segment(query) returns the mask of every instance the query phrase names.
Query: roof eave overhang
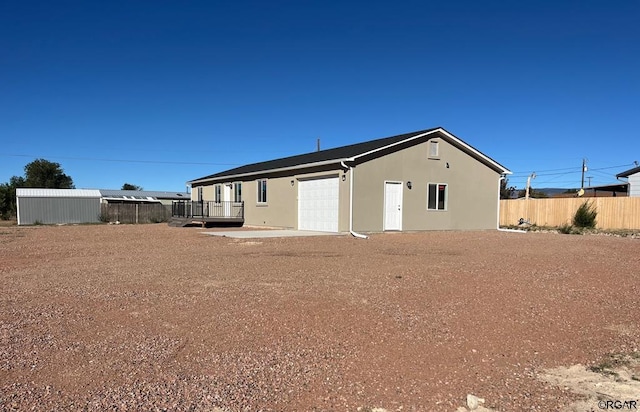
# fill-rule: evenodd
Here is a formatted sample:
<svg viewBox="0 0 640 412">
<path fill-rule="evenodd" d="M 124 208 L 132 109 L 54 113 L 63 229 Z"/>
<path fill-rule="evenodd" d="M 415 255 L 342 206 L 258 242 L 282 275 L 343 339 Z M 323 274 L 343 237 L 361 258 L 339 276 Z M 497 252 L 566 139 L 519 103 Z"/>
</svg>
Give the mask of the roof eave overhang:
<svg viewBox="0 0 640 412">
<path fill-rule="evenodd" d="M 512 174 L 512 172 L 494 160 L 479 151 L 445 130 L 441 128 L 436 130 L 438 130 L 452 140 L 466 149 L 470 152 L 475 156 L 485 162 L 491 167 L 502 175 L 508 175 Z"/>
<path fill-rule="evenodd" d="M 436 128 L 413 136 L 398 142 L 385 146 L 348 158 L 341 158 L 312 163 L 307 163 L 290 167 L 274 169 L 267 169 L 248 173 L 225 175 L 188 181 L 187 184 L 191 185 L 217 181 L 227 181 L 235 179 L 253 176 L 303 169 L 342 163 L 347 162 L 357 162 L 358 159 L 383 151 L 432 134 L 440 133 L 460 147 L 462 147 L 474 156 L 502 175 L 508 175 L 513 173 L 506 168 L 442 128 Z"/>
<path fill-rule="evenodd" d="M 474 155 L 489 165 L 495 170 L 501 174 L 505 175 L 512 174 L 512 172 L 466 143 L 453 135 L 442 128 L 437 128 L 411 137 L 401 141 L 363 153 L 354 157 L 353 160 L 374 154 L 381 151 L 387 150 L 410 141 L 418 139 L 432 134 L 441 133 L 461 147 L 463 147 Z"/>
<path fill-rule="evenodd" d="M 206 178 L 189 181 L 186 183 L 190 185 L 197 184 L 218 181 L 227 181 L 235 179 L 260 175 L 276 173 L 288 171 L 304 169 L 329 165 L 333 164 L 340 165 L 341 162 L 352 161 L 354 158 L 338 158 L 319 162 L 309 163 L 288 167 L 272 169 L 266 169 L 247 173 L 223 175 L 216 177 Z"/>
</svg>

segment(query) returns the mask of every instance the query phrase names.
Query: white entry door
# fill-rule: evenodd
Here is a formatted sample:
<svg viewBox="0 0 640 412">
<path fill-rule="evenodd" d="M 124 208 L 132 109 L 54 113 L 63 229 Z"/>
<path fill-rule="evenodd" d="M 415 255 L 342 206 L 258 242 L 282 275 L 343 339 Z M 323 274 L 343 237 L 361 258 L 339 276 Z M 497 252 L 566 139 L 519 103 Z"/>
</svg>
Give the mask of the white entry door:
<svg viewBox="0 0 640 412">
<path fill-rule="evenodd" d="M 338 177 L 328 177 L 316 179 L 298 181 L 298 230 L 306 230 L 332 232 L 338 232 L 339 189 L 339 181 Z"/>
<path fill-rule="evenodd" d="M 223 187 L 223 216 L 226 217 L 231 217 L 232 210 L 232 185 L 228 184 L 224 184 Z"/>
<path fill-rule="evenodd" d="M 385 200 L 384 207 L 384 230 L 395 230 L 399 231 L 402 230 L 402 212 L 403 190 L 402 183 L 398 182 L 385 182 L 385 187 L 384 196 Z"/>
</svg>

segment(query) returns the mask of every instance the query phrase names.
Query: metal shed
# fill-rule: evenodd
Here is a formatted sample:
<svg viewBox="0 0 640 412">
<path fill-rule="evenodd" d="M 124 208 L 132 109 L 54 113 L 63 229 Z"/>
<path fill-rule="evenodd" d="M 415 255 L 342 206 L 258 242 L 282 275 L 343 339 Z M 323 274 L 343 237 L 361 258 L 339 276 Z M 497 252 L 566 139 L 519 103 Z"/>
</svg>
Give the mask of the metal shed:
<svg viewBox="0 0 640 412">
<path fill-rule="evenodd" d="M 18 225 L 30 225 L 39 223 L 46 224 L 71 223 L 92 223 L 99 222 L 101 195 L 100 190 L 68 189 L 17 188 L 16 192 Z"/>
</svg>

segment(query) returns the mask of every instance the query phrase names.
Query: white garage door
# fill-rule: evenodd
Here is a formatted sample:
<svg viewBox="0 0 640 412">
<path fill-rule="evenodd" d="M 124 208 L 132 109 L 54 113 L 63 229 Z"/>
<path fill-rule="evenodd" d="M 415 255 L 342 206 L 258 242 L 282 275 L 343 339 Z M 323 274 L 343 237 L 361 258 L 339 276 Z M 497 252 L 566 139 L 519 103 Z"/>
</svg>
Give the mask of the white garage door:
<svg viewBox="0 0 640 412">
<path fill-rule="evenodd" d="M 298 186 L 298 230 L 308 230 L 332 232 L 338 232 L 339 187 L 339 181 L 338 177 L 331 177 L 309 180 L 300 180 Z"/>
</svg>

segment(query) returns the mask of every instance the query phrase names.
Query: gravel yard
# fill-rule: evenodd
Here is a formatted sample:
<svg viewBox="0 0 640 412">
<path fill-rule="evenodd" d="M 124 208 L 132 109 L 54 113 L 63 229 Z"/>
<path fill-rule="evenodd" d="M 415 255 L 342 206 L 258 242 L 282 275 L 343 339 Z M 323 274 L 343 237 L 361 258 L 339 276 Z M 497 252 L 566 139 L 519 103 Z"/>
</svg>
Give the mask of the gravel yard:
<svg viewBox="0 0 640 412">
<path fill-rule="evenodd" d="M 485 407 L 500 411 L 559 410 L 581 397 L 563 386 L 539 379 L 550 368 L 597 364 L 611 354 L 634 354 L 640 345 L 640 240 L 605 236 L 582 236 L 545 233 L 465 232 L 439 232 L 374 235 L 366 241 L 346 236 L 293 238 L 235 239 L 204 236 L 201 228 L 174 228 L 161 224 L 24 227 L 0 227 L 0 410 L 74 410 L 351 411 L 383 408 L 389 411 L 454 411 L 465 404 L 467 393 L 486 399 Z"/>
</svg>

